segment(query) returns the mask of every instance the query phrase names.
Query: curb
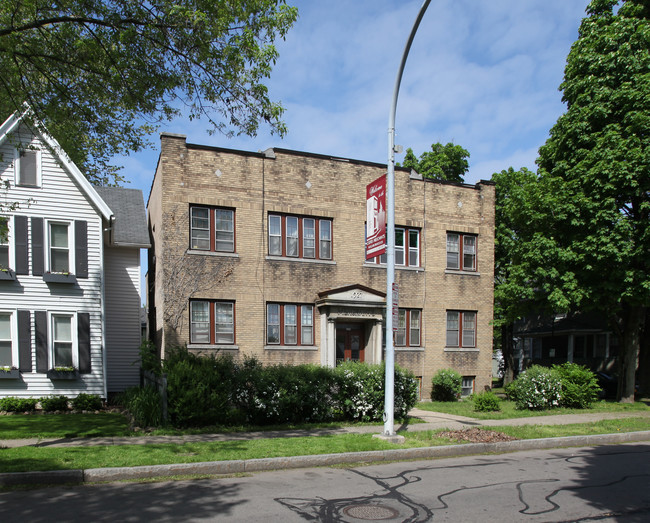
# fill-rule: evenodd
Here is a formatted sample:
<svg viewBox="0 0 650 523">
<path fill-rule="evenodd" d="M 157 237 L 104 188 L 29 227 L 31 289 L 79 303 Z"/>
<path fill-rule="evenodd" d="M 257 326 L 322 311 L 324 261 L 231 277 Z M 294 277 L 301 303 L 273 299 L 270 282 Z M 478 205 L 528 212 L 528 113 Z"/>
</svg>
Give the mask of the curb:
<svg viewBox="0 0 650 523">
<path fill-rule="evenodd" d="M 58 471 L 40 471 L 9 473 L 0 473 L 0 486 L 77 484 L 97 482 L 106 482 L 197 474 L 224 475 L 276 470 L 331 466 L 336 464 L 382 462 L 406 460 L 457 457 L 480 454 L 517 452 L 527 450 L 541 450 L 553 448 L 590 446 L 645 441 L 650 441 L 650 431 L 635 432 L 554 438 L 550 438 L 491 443 L 480 443 L 379 451 L 352 452 L 348 453 L 222 461 L 145 466 L 66 470 Z"/>
</svg>

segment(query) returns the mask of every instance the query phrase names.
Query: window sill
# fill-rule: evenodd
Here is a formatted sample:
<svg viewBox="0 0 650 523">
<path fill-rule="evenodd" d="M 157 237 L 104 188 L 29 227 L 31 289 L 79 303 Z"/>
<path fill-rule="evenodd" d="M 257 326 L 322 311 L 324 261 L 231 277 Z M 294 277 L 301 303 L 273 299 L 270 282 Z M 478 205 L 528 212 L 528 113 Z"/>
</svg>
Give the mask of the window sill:
<svg viewBox="0 0 650 523">
<path fill-rule="evenodd" d="M 72 274 L 52 273 L 45 273 L 43 276 L 43 280 L 47 283 L 58 283 L 73 284 L 77 282 L 76 276 Z"/>
<path fill-rule="evenodd" d="M 196 250 L 188 249 L 185 253 L 192 255 L 213 256 L 220 257 L 239 258 L 238 253 L 223 252 L 217 251 L 212 251 Z"/>
<path fill-rule="evenodd" d="M 459 270 L 451 269 L 445 269 L 445 274 L 453 274 L 458 275 L 469 276 L 480 277 L 480 272 L 474 271 Z"/>
<path fill-rule="evenodd" d="M 51 369 L 47 371 L 47 378 L 53 380 L 75 380 L 79 378 L 79 370 L 66 371 L 68 370 L 61 370 Z"/>
<path fill-rule="evenodd" d="M 0 370 L 0 380 L 7 379 L 19 379 L 20 375 L 20 373 L 18 369 L 13 369 L 9 370 Z"/>
<path fill-rule="evenodd" d="M 267 255 L 266 258 L 267 261 L 285 261 L 306 263 L 332 265 L 336 265 L 336 262 L 332 260 L 326 260 L 305 258 L 293 257 L 288 257 Z"/>
<path fill-rule="evenodd" d="M 471 347 L 461 347 L 463 348 L 455 347 L 445 347 L 444 350 L 446 352 L 477 352 L 481 351 L 477 348 Z"/>
<path fill-rule="evenodd" d="M 10 269 L 6 270 L 0 270 L 0 280 L 12 281 L 16 281 L 16 276 L 14 271 Z"/>
<path fill-rule="evenodd" d="M 239 346 L 235 344 L 188 344 L 187 348 L 191 350 L 239 350 Z"/>
<path fill-rule="evenodd" d="M 426 268 L 422 267 L 417 267 L 405 266 L 395 265 L 395 270 L 400 270 L 416 272 L 424 272 Z M 386 269 L 386 264 L 363 263 L 363 266 L 369 268 Z"/>
<path fill-rule="evenodd" d="M 423 352 L 425 351 L 425 347 L 419 346 L 395 346 L 394 348 L 395 352 Z"/>
<path fill-rule="evenodd" d="M 265 345 L 264 348 L 266 350 L 280 350 L 303 351 L 317 351 L 318 347 L 314 345 L 309 346 L 293 345 Z"/>
</svg>

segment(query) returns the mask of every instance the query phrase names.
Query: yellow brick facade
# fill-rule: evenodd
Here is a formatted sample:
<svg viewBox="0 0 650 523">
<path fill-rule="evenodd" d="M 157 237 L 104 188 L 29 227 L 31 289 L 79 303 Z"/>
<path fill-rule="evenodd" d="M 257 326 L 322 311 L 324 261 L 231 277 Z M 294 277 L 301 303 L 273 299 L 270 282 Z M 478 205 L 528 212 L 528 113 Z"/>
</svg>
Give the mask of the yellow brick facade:
<svg viewBox="0 0 650 523">
<path fill-rule="evenodd" d="M 266 363 L 310 363 L 334 365 L 337 341 L 343 341 L 343 331 L 360 332 L 365 362 L 382 359 L 381 308 L 385 303 L 386 277 L 384 266 L 365 262 L 366 185 L 385 174 L 385 165 L 280 149 L 256 153 L 187 144 L 183 135 L 162 134 L 161 152 L 148 205 L 149 224 L 152 240 L 148 278 L 149 290 L 150 328 L 162 353 L 171 346 L 183 344 L 198 352 L 229 351 L 239 357 L 251 354 Z M 395 363 L 410 370 L 423 381 L 423 399 L 429 396 L 431 378 L 438 369 L 450 367 L 475 380 L 476 392 L 491 385 L 494 248 L 494 185 L 485 181 L 471 186 L 424 181 L 415 174 L 398 168 L 395 175 L 395 225 L 419 231 L 419 267 L 396 268 L 395 280 L 399 285 L 399 307 L 421 310 L 421 343 L 418 347 L 396 348 Z M 332 259 L 319 261 L 269 255 L 268 224 L 270 214 L 332 220 Z M 190 205 L 234 209 L 236 247 L 233 255 L 190 250 Z M 194 344 L 190 338 L 190 300 L 223 300 L 235 303 L 235 339 L 233 345 Z M 313 305 L 313 344 L 304 346 L 266 344 L 266 303 Z M 447 232 L 477 236 L 476 272 L 447 270 Z M 446 347 L 447 310 L 476 312 L 476 347 L 462 349 Z"/>
</svg>

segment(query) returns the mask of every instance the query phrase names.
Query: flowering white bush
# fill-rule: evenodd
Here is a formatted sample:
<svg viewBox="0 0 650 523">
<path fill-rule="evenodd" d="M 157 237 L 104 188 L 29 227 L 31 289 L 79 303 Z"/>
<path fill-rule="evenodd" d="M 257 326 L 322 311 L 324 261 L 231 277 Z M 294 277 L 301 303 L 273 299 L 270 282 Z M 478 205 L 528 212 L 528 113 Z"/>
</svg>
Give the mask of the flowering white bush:
<svg viewBox="0 0 650 523">
<path fill-rule="evenodd" d="M 518 409 L 541 410 L 558 407 L 560 406 L 562 395 L 562 389 L 561 378 L 556 370 L 536 365 L 531 367 L 519 376 L 513 383 L 509 385 L 507 390 L 508 394 L 515 402 Z"/>
</svg>

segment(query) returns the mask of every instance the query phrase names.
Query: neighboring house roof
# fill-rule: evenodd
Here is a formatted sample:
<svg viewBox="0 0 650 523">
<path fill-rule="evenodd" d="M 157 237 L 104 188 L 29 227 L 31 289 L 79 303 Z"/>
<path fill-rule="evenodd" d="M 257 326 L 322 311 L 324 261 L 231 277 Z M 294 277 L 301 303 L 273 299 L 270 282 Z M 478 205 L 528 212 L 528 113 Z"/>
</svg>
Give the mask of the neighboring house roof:
<svg viewBox="0 0 650 523">
<path fill-rule="evenodd" d="M 112 210 L 114 214 L 110 232 L 110 243 L 117 246 L 130 246 L 144 248 L 150 247 L 149 236 L 146 222 L 143 195 L 141 190 L 121 187 L 97 187 L 93 188 Z"/>
<path fill-rule="evenodd" d="M 89 199 L 93 205 L 106 220 L 109 220 L 113 213 L 105 201 L 100 198 L 96 191 L 79 169 L 72 161 L 54 138 L 46 132 L 42 125 L 37 124 L 29 127 L 31 131 L 38 135 L 41 140 L 45 143 L 64 169 L 69 173 L 74 182 L 78 185 L 80 189 Z M 12 132 L 17 131 L 29 109 L 21 114 L 17 112 L 8 118 L 0 127 L 0 144 L 1 146 Z"/>
</svg>

